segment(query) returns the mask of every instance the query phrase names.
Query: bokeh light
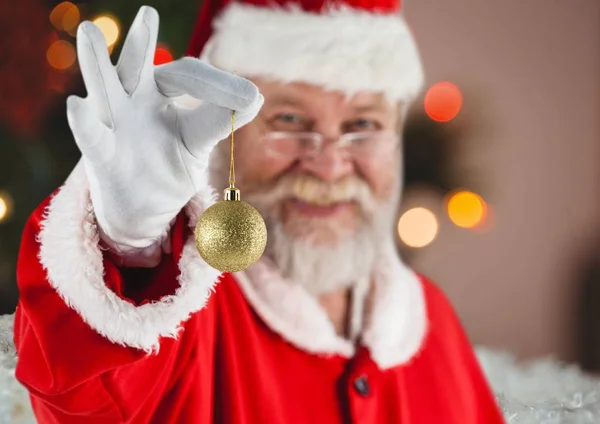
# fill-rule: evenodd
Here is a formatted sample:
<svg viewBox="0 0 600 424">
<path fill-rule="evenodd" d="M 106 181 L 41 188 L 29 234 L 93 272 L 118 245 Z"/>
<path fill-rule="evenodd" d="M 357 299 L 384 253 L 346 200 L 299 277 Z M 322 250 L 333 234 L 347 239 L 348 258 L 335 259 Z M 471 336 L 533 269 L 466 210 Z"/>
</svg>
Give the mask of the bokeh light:
<svg viewBox="0 0 600 424">
<path fill-rule="evenodd" d="M 1 197 L 0 198 L 0 222 L 3 221 L 7 214 L 8 208 L 8 207 L 5 200 Z"/>
<path fill-rule="evenodd" d="M 77 28 L 80 21 L 80 13 L 78 8 L 74 4 L 73 7 L 69 8 L 64 15 L 62 20 L 63 30 L 67 32 L 70 32 Z"/>
<path fill-rule="evenodd" d="M 154 60 L 154 64 L 159 65 L 170 62 L 174 59 L 171 53 L 167 48 L 163 46 L 164 47 L 158 47 L 155 52 Z"/>
<path fill-rule="evenodd" d="M 80 18 L 80 13 L 78 8 L 75 4 L 66 1 L 59 4 L 54 8 L 50 14 L 50 20 L 52 24 L 56 29 L 69 32 L 75 28 L 79 22 Z"/>
<path fill-rule="evenodd" d="M 432 120 L 439 122 L 446 122 L 452 120 L 459 112 L 461 108 L 463 99 L 460 91 L 457 86 L 449 82 L 438 82 L 429 88 L 425 96 L 424 103 L 424 107 L 427 114 Z"/>
<path fill-rule="evenodd" d="M 109 47 L 114 45 L 118 39 L 120 32 L 119 26 L 116 20 L 108 15 L 103 15 L 96 18 L 93 22 L 100 30 L 103 34 L 105 38 L 107 46 Z"/>
<path fill-rule="evenodd" d="M 487 214 L 487 203 L 478 195 L 469 191 L 458 191 L 450 196 L 447 203 L 447 210 L 450 220 L 459 227 L 464 228 L 473 228 L 477 227 L 483 223 Z"/>
<path fill-rule="evenodd" d="M 439 225 L 435 214 L 431 211 L 423 207 L 417 207 L 408 210 L 400 217 L 398 224 L 398 234 L 403 243 L 410 247 L 417 248 L 421 248 L 430 244 L 437 237 Z"/>
<path fill-rule="evenodd" d="M 8 219 L 12 211 L 12 199 L 8 193 L 2 192 L 0 192 L 0 223 Z"/>
<path fill-rule="evenodd" d="M 53 68 L 60 70 L 65 70 L 71 67 L 75 63 L 76 57 L 76 52 L 74 46 L 66 40 L 57 40 L 50 45 L 46 55 L 48 62 Z"/>
</svg>

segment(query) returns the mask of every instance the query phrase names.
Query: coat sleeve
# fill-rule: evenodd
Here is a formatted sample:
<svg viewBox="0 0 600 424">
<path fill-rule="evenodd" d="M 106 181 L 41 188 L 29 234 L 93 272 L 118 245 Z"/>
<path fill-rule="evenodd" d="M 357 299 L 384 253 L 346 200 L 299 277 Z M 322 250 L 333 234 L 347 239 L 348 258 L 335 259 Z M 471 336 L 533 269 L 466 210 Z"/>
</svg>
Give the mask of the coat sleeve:
<svg viewBox="0 0 600 424">
<path fill-rule="evenodd" d="M 16 377 L 29 390 L 36 415 L 43 422 L 125 423 L 150 396 L 157 396 L 158 386 L 167 384 L 168 372 L 162 372 L 181 356 L 180 337 L 192 315 L 205 306 L 212 288 L 219 275 L 198 257 L 189 227 L 195 219 L 182 212 L 174 224 L 171 235 L 172 254 L 164 256 L 157 268 L 146 270 L 121 270 L 101 248 L 84 172 L 80 164 L 57 192 L 38 207 L 28 220 L 23 234 L 17 272 L 20 298 L 16 313 L 14 335 L 18 356 Z M 212 199 L 212 192 L 194 198 L 187 208 L 190 216 L 196 216 Z"/>
</svg>

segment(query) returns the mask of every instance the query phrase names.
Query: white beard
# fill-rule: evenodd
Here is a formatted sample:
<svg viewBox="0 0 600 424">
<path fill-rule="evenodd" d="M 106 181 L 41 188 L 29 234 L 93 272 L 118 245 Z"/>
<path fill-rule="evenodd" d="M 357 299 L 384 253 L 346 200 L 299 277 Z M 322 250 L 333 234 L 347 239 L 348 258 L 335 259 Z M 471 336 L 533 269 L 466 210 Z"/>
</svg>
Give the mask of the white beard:
<svg viewBox="0 0 600 424">
<path fill-rule="evenodd" d="M 276 221 L 268 223 L 268 243 L 266 251 L 266 255 L 273 260 L 286 279 L 295 284 L 300 284 L 309 292 L 316 295 L 333 291 L 342 288 L 349 288 L 358 282 L 368 279 L 376 256 L 376 247 L 367 232 L 363 231 L 350 238 L 341 241 L 332 246 L 315 245 L 308 240 L 292 236 L 284 228 L 281 222 Z"/>
<path fill-rule="evenodd" d="M 310 234 L 302 237 L 290 233 L 276 212 L 277 204 L 272 201 L 271 192 L 264 193 L 245 193 L 245 199 L 259 211 L 265 220 L 268 232 L 268 240 L 265 255 L 273 261 L 287 281 L 304 286 L 307 291 L 314 295 L 331 292 L 337 289 L 348 288 L 370 279 L 375 261 L 383 245 L 389 243 L 388 239 L 393 235 L 392 226 L 398 196 L 388 199 L 385 204 L 378 203 L 376 207 L 372 207 L 366 219 L 360 222 L 359 227 L 351 232 L 340 228 L 334 228 L 339 237 L 334 244 L 321 244 L 314 241 Z M 331 225 L 335 227 L 337 223 L 332 220 Z"/>
<path fill-rule="evenodd" d="M 330 220 L 331 229 L 340 236 L 334 244 L 318 244 L 310 234 L 301 237 L 290 233 L 285 227 L 279 214 L 281 199 L 291 194 L 295 186 L 291 184 L 276 184 L 272 189 L 252 188 L 244 188 L 241 184 L 242 198 L 257 209 L 265 220 L 268 233 L 268 238 L 265 256 L 272 260 L 282 275 L 289 283 L 301 285 L 314 296 L 343 288 L 350 288 L 358 284 L 369 281 L 375 262 L 381 249 L 393 242 L 393 226 L 396 210 L 400 196 L 400 178 L 391 193 L 383 202 L 374 200 L 366 184 L 362 182 L 354 184 L 355 192 L 350 188 L 360 202 L 365 216 L 353 231 L 337 227 L 335 220 Z M 212 154 L 211 184 L 226 181 L 227 169 L 226 155 L 218 151 Z M 345 190 L 333 190 L 335 194 Z"/>
</svg>

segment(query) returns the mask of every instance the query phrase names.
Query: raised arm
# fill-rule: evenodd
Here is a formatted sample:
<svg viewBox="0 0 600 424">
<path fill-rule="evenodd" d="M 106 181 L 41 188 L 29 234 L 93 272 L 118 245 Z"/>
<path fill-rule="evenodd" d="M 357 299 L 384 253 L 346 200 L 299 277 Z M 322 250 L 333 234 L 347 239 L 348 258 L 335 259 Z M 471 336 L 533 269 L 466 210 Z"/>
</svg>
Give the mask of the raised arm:
<svg viewBox="0 0 600 424">
<path fill-rule="evenodd" d="M 159 17 L 153 8 L 143 7 L 133 23 L 117 66 L 111 64 L 102 34 L 88 21 L 79 27 L 77 41 L 79 62 L 88 93 L 88 98 L 69 97 L 67 104 L 68 121 L 83 157 L 63 186 L 34 211 L 24 230 L 18 266 L 18 282 L 21 295 L 15 321 L 15 340 L 19 358 L 15 375 L 29 389 L 39 422 L 84 422 L 113 423 L 126 422 L 143 405 L 155 404 L 170 383 L 169 369 L 187 353 L 179 344 L 190 316 L 204 307 L 220 272 L 209 267 L 197 254 L 190 229 L 199 213 L 213 201 L 213 192 L 207 181 L 208 156 L 215 145 L 229 133 L 232 108 L 235 112 L 238 128 L 252 120 L 262 105 L 262 96 L 250 81 L 219 71 L 196 59 L 186 58 L 156 68 L 153 64 Z M 179 109 L 172 99 L 186 93 L 204 102 L 195 110 Z"/>
</svg>

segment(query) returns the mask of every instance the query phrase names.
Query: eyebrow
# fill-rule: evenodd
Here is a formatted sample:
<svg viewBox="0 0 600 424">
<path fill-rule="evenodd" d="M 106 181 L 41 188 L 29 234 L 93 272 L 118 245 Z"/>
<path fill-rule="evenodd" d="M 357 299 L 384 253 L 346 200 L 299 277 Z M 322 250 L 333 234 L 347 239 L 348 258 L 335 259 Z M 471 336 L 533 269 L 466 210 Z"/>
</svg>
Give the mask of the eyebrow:
<svg viewBox="0 0 600 424">
<path fill-rule="evenodd" d="M 279 94 L 281 95 L 276 95 L 272 97 L 269 101 L 269 106 L 290 106 L 300 108 L 304 107 L 304 104 L 300 101 L 287 95 L 283 95 Z"/>
<path fill-rule="evenodd" d="M 352 108 L 353 112 L 358 114 L 370 112 L 384 112 L 385 110 L 385 105 L 379 102 L 374 104 L 359 105 Z"/>
</svg>

